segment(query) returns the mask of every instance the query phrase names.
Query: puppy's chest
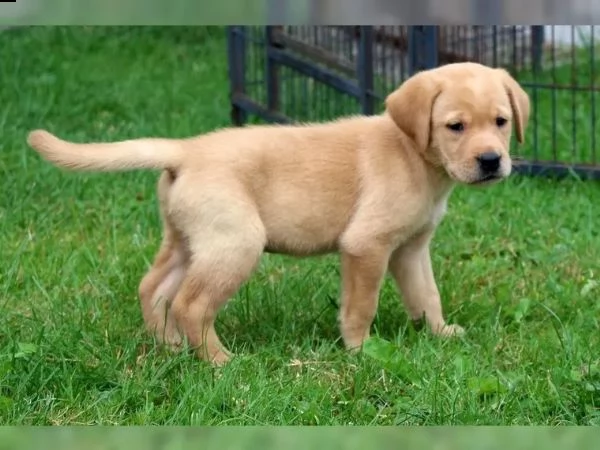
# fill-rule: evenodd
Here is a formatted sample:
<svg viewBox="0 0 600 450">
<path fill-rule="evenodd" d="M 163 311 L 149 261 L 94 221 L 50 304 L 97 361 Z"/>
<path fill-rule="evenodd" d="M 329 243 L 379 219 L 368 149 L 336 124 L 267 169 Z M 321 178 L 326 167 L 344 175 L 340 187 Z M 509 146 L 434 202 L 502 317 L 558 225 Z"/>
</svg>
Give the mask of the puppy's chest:
<svg viewBox="0 0 600 450">
<path fill-rule="evenodd" d="M 434 204 L 429 215 L 428 223 L 433 227 L 437 227 L 447 213 L 447 198 L 444 198 Z"/>
<path fill-rule="evenodd" d="M 419 234 L 425 231 L 434 231 L 446 215 L 447 209 L 447 197 L 434 203 L 424 211 L 424 213 L 420 215 L 420 219 L 413 224 L 412 235 Z"/>
<path fill-rule="evenodd" d="M 415 236 L 428 232 L 434 231 L 445 216 L 447 209 L 447 201 L 443 200 L 424 207 L 416 214 L 412 216 L 412 220 L 406 220 L 407 215 L 406 212 L 397 214 L 398 221 L 394 221 L 393 231 L 388 235 L 392 236 L 392 241 L 396 247 L 403 242 L 410 239 Z"/>
</svg>

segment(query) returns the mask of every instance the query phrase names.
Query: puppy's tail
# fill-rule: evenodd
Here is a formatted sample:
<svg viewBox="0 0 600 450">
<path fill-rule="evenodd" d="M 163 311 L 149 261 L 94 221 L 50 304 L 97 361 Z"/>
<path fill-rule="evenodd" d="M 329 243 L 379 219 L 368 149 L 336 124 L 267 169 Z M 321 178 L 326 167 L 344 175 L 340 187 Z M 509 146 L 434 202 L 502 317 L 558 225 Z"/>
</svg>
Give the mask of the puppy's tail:
<svg viewBox="0 0 600 450">
<path fill-rule="evenodd" d="M 185 153 L 178 141 L 158 138 L 146 138 L 106 143 L 74 143 L 63 140 L 44 130 L 36 130 L 29 133 L 27 143 L 45 159 L 57 166 L 71 170 L 84 171 L 121 171 L 139 169 L 178 169 Z"/>
</svg>

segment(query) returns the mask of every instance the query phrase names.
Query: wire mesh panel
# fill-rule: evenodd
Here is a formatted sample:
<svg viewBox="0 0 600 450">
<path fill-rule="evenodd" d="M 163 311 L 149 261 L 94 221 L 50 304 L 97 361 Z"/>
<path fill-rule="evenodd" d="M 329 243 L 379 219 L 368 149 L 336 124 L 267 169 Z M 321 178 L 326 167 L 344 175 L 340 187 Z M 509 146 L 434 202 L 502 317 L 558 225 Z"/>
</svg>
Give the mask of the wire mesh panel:
<svg viewBox="0 0 600 450">
<path fill-rule="evenodd" d="M 532 126 L 529 131 L 527 153 L 521 155 L 533 164 L 527 164 L 527 169 L 537 172 L 550 168 L 556 171 L 569 171 L 575 169 L 579 172 L 597 174 L 600 170 L 600 156 L 597 149 L 596 127 L 598 123 L 598 73 L 596 63 L 600 49 L 597 44 L 596 27 L 558 26 L 546 26 L 544 32 L 543 46 L 539 63 L 516 71 L 515 76 L 526 88 L 532 99 Z"/>
<path fill-rule="evenodd" d="M 600 177 L 600 156 L 596 148 L 595 126 L 597 121 L 598 96 L 595 63 L 599 49 L 596 43 L 594 27 L 520 26 L 274 26 L 270 27 L 229 27 L 229 55 L 232 92 L 232 120 L 239 125 L 248 122 L 323 121 L 350 114 L 372 114 L 382 112 L 384 97 L 416 71 L 454 62 L 473 61 L 509 70 L 531 95 L 532 115 L 525 146 L 514 148 L 516 169 L 529 172 L 576 173 Z"/>
</svg>

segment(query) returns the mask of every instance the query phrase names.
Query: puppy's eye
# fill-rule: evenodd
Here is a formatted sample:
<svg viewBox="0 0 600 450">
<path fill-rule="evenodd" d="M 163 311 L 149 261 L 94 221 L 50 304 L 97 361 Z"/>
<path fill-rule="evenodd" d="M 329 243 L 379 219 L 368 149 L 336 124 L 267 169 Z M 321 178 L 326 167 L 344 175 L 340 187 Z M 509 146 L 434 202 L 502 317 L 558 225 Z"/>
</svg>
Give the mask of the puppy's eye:
<svg viewBox="0 0 600 450">
<path fill-rule="evenodd" d="M 508 121 L 506 118 L 502 117 L 497 117 L 495 122 L 498 127 L 503 127 Z"/>
<path fill-rule="evenodd" d="M 464 124 L 461 122 L 457 122 L 455 123 L 451 123 L 446 125 L 447 128 L 455 132 L 460 132 L 464 131 Z"/>
</svg>

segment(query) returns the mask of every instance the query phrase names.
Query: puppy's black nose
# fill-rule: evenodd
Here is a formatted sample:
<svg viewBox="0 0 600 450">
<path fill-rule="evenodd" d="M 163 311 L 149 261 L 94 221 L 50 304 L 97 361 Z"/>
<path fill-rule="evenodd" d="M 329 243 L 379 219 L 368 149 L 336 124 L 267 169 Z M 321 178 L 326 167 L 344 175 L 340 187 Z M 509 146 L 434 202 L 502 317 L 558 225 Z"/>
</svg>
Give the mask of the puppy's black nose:
<svg viewBox="0 0 600 450">
<path fill-rule="evenodd" d="M 491 151 L 485 152 L 477 156 L 477 159 L 482 172 L 488 174 L 496 172 L 499 169 L 501 157 L 498 153 Z"/>
</svg>

